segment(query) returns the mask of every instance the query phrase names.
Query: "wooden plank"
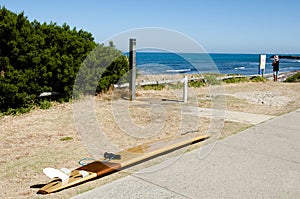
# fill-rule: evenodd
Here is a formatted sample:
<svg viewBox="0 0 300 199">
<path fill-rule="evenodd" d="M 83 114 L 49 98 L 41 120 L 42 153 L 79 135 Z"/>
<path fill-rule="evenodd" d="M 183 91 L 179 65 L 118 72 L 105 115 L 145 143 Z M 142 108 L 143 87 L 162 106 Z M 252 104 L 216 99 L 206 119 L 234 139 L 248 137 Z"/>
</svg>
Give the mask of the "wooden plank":
<svg viewBox="0 0 300 199">
<path fill-rule="evenodd" d="M 108 174 L 129 166 L 131 166 L 138 163 L 160 155 L 183 147 L 193 143 L 202 141 L 210 137 L 206 135 L 201 135 L 190 138 L 187 138 L 187 136 L 174 137 L 163 139 L 158 141 L 154 141 L 146 143 L 121 151 L 116 154 L 121 156 L 121 159 L 113 159 L 108 162 L 103 159 L 96 161 L 90 163 L 86 165 L 73 170 L 71 172 L 69 179 L 63 182 L 59 178 L 55 178 L 43 187 L 36 193 L 41 194 L 47 194 L 59 191 L 72 186 L 77 185 L 95 178 L 104 176 Z M 88 175 L 84 176 L 79 172 L 84 171 Z"/>
<path fill-rule="evenodd" d="M 208 138 L 207 134 L 203 136 L 198 136 L 188 139 L 186 137 L 176 138 L 167 139 L 149 143 L 146 143 L 117 153 L 118 155 L 120 154 L 122 158 L 120 159 L 122 160 L 114 160 L 113 162 L 121 164 L 121 167 L 126 167 L 134 164 L 143 160 L 148 159 L 155 156 L 174 150 L 178 148 L 183 147 L 194 142 L 200 141 Z"/>
</svg>

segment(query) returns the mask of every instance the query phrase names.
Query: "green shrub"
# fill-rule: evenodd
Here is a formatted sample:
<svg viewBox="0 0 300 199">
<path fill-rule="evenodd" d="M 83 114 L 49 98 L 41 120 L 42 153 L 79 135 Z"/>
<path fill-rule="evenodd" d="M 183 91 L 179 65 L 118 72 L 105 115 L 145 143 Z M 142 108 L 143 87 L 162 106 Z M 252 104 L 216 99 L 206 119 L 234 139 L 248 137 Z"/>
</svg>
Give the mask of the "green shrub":
<svg viewBox="0 0 300 199">
<path fill-rule="evenodd" d="M 36 21 L 29 21 L 23 12 L 16 14 L 3 7 L 0 6 L 0 88 L 0 112 L 13 114 L 26 112 L 36 105 L 40 105 L 42 109 L 49 108 L 49 102 L 39 101 L 39 94 L 45 92 L 57 92 L 62 94 L 54 99 L 61 102 L 70 100 L 74 93 L 75 80 L 78 81 L 77 87 L 78 93 L 89 94 L 95 94 L 107 90 L 111 84 L 115 84 L 122 76 L 124 81 L 127 79 L 126 74 L 129 69 L 127 57 L 122 55 L 122 52 L 116 49 L 112 42 L 107 46 L 95 43 L 92 34 L 83 30 L 76 30 L 65 23 L 61 26 L 51 22 L 49 24 Z M 79 75 L 79 69 L 83 68 L 83 74 Z"/>
<path fill-rule="evenodd" d="M 202 87 L 206 85 L 204 80 L 193 80 L 189 82 L 188 86 L 190 87 L 199 88 L 197 87 Z"/>
<path fill-rule="evenodd" d="M 300 72 L 297 72 L 296 74 L 292 76 L 287 78 L 285 81 L 286 82 L 290 82 L 288 83 L 295 82 L 300 82 Z"/>
<path fill-rule="evenodd" d="M 146 90 L 163 90 L 165 87 L 165 85 L 159 84 L 155 85 L 149 85 L 143 86 L 143 89 Z"/>
<path fill-rule="evenodd" d="M 41 109 L 49 109 L 52 105 L 50 101 L 44 100 L 39 103 L 41 104 L 39 104 Z"/>
<path fill-rule="evenodd" d="M 33 107 L 24 107 L 17 109 L 17 113 L 21 113 L 21 114 L 30 112 L 32 108 Z"/>
<path fill-rule="evenodd" d="M 250 81 L 253 82 L 266 82 L 267 81 L 266 78 L 265 78 L 261 76 L 252 76 L 254 77 L 250 77 Z"/>
<path fill-rule="evenodd" d="M 31 107 L 23 107 L 15 109 L 13 108 L 8 108 L 7 111 L 1 113 L 0 115 L 14 115 L 27 113 L 31 111 L 33 107 L 34 106 L 29 106 Z"/>
<path fill-rule="evenodd" d="M 223 82 L 228 83 L 235 83 L 246 82 L 249 80 L 245 77 L 231 77 L 233 78 L 224 79 Z"/>
</svg>

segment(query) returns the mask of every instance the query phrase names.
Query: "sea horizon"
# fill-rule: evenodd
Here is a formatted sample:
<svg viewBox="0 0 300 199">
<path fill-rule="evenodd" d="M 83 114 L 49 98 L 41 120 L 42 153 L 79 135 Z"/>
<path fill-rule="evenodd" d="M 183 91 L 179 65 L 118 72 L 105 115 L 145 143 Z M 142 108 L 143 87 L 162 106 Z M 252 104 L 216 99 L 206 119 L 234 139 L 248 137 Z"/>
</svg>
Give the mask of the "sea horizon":
<svg viewBox="0 0 300 199">
<path fill-rule="evenodd" d="M 196 53 L 182 52 L 178 53 L 170 52 L 158 52 L 150 51 L 152 52 L 137 51 L 136 55 L 138 72 L 142 75 L 165 74 L 175 74 L 184 73 L 188 74 L 197 73 L 212 73 L 231 74 L 252 75 L 259 74 L 259 56 L 262 54 L 250 53 Z M 280 59 L 280 72 L 286 72 L 300 70 L 300 58 L 298 59 Z M 264 73 L 272 73 L 272 61 L 271 57 L 275 54 L 264 54 L 267 55 L 266 66 Z M 300 56 L 300 54 L 278 54 L 282 56 Z M 128 57 L 128 52 L 124 54 Z"/>
<path fill-rule="evenodd" d="M 136 52 L 141 53 L 166 53 L 183 54 L 253 54 L 258 55 L 263 54 L 268 55 L 272 55 L 293 56 L 300 56 L 300 52 L 298 53 L 284 53 L 276 52 L 272 53 L 268 52 L 269 53 L 260 52 L 262 53 L 256 52 L 192 52 L 194 51 L 189 52 L 185 51 L 185 52 L 170 51 L 166 51 L 162 50 L 161 51 L 154 49 L 156 50 L 149 50 L 137 49 Z M 125 54 L 128 54 L 128 51 L 124 51 L 121 53 Z"/>
</svg>

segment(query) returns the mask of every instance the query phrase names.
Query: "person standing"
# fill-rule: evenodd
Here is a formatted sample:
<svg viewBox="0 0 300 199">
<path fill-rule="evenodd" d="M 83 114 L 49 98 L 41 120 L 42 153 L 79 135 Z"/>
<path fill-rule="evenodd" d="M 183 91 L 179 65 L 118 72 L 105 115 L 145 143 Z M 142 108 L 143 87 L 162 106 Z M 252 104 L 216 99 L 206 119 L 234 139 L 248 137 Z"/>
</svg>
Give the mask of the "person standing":
<svg viewBox="0 0 300 199">
<path fill-rule="evenodd" d="M 274 56 L 274 60 L 272 64 L 273 68 L 273 77 L 275 83 L 278 79 L 279 65 L 279 57 L 280 56 L 276 55 Z"/>
</svg>

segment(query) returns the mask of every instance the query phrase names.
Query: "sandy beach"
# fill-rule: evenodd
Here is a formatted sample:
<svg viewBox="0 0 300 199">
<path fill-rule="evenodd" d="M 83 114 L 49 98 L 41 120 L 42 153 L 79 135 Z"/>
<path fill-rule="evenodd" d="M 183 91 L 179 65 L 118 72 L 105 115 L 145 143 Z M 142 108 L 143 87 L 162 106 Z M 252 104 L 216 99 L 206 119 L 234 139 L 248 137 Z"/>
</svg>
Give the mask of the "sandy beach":
<svg viewBox="0 0 300 199">
<path fill-rule="evenodd" d="M 180 101 L 183 89 L 166 87 L 161 90 L 146 90 L 140 87 L 137 91 L 137 101 L 129 103 L 121 97 L 123 91 L 114 90 L 110 94 L 94 97 L 96 117 L 99 125 L 103 130 L 107 139 L 115 147 L 123 149 L 149 141 L 177 135 L 183 131 L 194 130 L 196 125 L 203 135 L 209 130 L 212 118 L 206 116 L 182 115 L 182 106 L 196 107 L 211 109 L 222 109 L 226 111 L 273 116 L 277 116 L 300 108 L 300 88 L 299 83 L 268 82 L 249 82 L 190 88 L 189 102 L 185 105 Z M 92 156 L 83 145 L 84 140 L 79 133 L 74 122 L 72 103 L 63 104 L 57 104 L 46 110 L 36 109 L 29 113 L 15 116 L 1 116 L 0 121 L 0 166 L 1 172 L 1 198 L 45 198 L 36 194 L 38 189 L 30 187 L 38 187 L 37 185 L 46 183 L 50 180 L 41 172 L 44 167 L 64 168 L 76 168 L 80 159 Z M 161 157 L 145 163 L 129 171 L 124 171 L 53 194 L 44 196 L 48 198 L 67 198 L 102 185 L 127 175 L 144 167 L 155 164 L 169 157 Z M 219 139 L 232 135 L 252 126 L 253 124 L 225 119 L 221 130 Z M 133 124 L 145 131 L 141 132 L 134 132 L 126 133 L 126 126 L 121 126 L 127 121 L 120 118 L 119 106 L 128 110 L 128 116 Z M 139 81 L 154 81 L 173 78 L 178 80 L 182 75 L 177 76 L 155 76 L 139 77 Z M 147 126 L 152 126 L 159 129 L 154 132 L 147 130 Z M 181 123 L 187 124 L 191 121 L 191 125 L 180 126 Z M 161 109 L 154 109 L 159 105 Z"/>
</svg>

